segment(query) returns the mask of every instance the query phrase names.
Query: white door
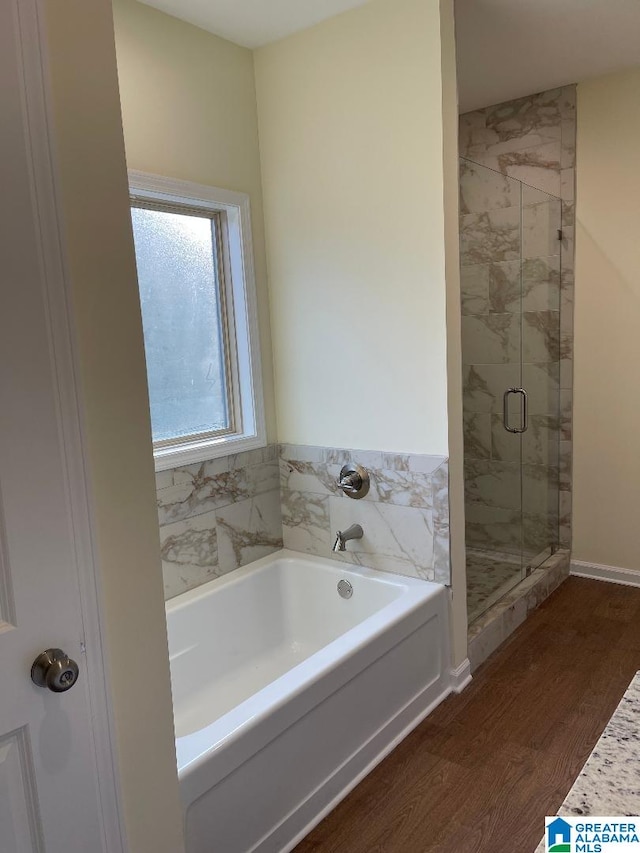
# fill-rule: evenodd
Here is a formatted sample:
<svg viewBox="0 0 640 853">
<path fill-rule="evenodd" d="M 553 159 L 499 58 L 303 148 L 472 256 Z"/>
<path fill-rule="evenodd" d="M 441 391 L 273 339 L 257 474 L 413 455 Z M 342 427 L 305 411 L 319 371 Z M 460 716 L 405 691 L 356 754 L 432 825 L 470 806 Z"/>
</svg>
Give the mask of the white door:
<svg viewBox="0 0 640 853">
<path fill-rule="evenodd" d="M 78 544 L 88 533 L 79 527 L 83 516 L 74 508 L 73 465 L 80 451 L 68 428 L 69 389 L 61 388 L 61 374 L 68 356 L 55 333 L 60 300 L 45 233 L 55 219 L 48 163 L 36 153 L 46 148 L 46 120 L 38 86 L 36 5 L 29 0 L 4 0 L 0 5 L 0 440 L 0 853 L 101 853 L 107 849 L 103 816 L 104 784 L 97 771 L 100 735 L 92 722 L 92 702 L 96 705 L 87 661 L 99 658 L 99 649 L 86 649 L 82 615 L 89 612 L 80 578 L 82 558 Z M 58 693 L 34 685 L 29 675 L 37 654 L 51 647 L 59 647 L 78 663 L 80 677 L 69 691 Z M 94 719 L 103 719 L 103 709 L 93 707 Z"/>
</svg>

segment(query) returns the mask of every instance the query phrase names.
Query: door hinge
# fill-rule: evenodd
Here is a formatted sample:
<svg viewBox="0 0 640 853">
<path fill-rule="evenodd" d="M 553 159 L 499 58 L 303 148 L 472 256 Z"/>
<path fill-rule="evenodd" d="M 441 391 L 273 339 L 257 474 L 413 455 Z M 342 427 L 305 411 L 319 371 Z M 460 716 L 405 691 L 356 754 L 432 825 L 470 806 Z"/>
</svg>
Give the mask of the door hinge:
<svg viewBox="0 0 640 853">
<path fill-rule="evenodd" d="M 557 229 L 557 239 L 560 241 L 562 241 L 563 237 L 563 233 L 562 229 Z"/>
</svg>

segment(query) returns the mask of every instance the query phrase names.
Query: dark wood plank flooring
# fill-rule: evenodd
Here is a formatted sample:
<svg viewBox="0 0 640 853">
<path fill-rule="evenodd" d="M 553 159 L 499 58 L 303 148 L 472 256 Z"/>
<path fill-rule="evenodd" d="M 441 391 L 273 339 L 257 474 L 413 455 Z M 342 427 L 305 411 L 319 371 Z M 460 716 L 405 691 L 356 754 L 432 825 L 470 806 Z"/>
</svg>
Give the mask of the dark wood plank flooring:
<svg viewBox="0 0 640 853">
<path fill-rule="evenodd" d="M 640 664 L 640 589 L 570 577 L 476 673 L 472 683 L 461 695 L 449 697 L 368 776 L 296 849 L 296 853 L 429 853 L 532 853 L 544 833 L 544 815 L 556 813 Z"/>
</svg>

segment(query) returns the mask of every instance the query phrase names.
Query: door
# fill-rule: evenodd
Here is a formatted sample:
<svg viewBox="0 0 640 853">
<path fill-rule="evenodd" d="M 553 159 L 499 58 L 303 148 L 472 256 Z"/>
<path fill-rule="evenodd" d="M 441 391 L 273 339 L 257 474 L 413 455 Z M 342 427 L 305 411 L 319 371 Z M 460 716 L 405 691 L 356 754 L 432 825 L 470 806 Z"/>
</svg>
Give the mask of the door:
<svg viewBox="0 0 640 853">
<path fill-rule="evenodd" d="M 560 365 L 561 351 L 560 329 L 561 291 L 561 244 L 562 212 L 560 198 L 522 184 L 522 336 L 522 386 L 527 395 L 526 428 L 521 437 L 522 477 L 522 554 L 525 573 L 541 564 L 557 546 L 559 536 Z"/>
<path fill-rule="evenodd" d="M 522 577 L 522 439 L 524 404 L 522 353 L 523 349 L 522 270 L 522 186 L 519 180 L 463 158 L 460 162 L 460 252 L 461 265 L 463 388 L 467 594 L 469 623 L 477 618 L 519 583 Z"/>
<path fill-rule="evenodd" d="M 0 3 L 0 97 L 3 152 L 0 168 L 3 204 L 0 219 L 0 253 L 2 274 L 0 286 L 0 853 L 99 853 L 106 850 L 103 804 L 110 773 L 98 776 L 98 732 L 104 709 L 96 703 L 95 674 L 86 661 L 101 658 L 93 643 L 87 651 L 82 612 L 90 614 L 81 580 L 81 542 L 87 539 L 88 515 L 78 511 L 72 466 L 81 451 L 67 415 L 73 408 L 73 383 L 64 387 L 68 340 L 59 334 L 63 296 L 55 289 L 59 283 L 49 227 L 55 220 L 48 158 L 37 153 L 48 150 L 35 5 L 27 0 Z M 38 654 L 52 647 L 63 649 L 79 666 L 78 680 L 64 673 L 59 686 L 68 690 L 59 693 L 34 685 L 29 673 Z"/>
<path fill-rule="evenodd" d="M 475 162 L 460 160 L 462 347 L 464 370 L 465 493 L 468 616 L 471 622 L 518 584 L 523 577 L 545 559 L 558 541 L 559 466 L 560 267 L 561 200 Z"/>
</svg>

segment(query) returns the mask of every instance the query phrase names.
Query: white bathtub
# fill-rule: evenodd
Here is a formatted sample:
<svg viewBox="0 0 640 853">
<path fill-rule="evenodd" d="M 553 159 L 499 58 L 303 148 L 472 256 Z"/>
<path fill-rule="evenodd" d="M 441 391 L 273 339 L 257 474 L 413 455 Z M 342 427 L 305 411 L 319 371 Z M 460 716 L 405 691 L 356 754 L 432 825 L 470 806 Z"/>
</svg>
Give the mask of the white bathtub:
<svg viewBox="0 0 640 853">
<path fill-rule="evenodd" d="M 167 602 L 167 611 L 178 763 L 188 853 L 235 853 L 288 851 L 451 690 L 447 589 L 438 585 L 286 551 L 282 551 Z M 338 596 L 337 585 L 342 578 L 352 583 L 353 595 L 347 599 Z"/>
</svg>

